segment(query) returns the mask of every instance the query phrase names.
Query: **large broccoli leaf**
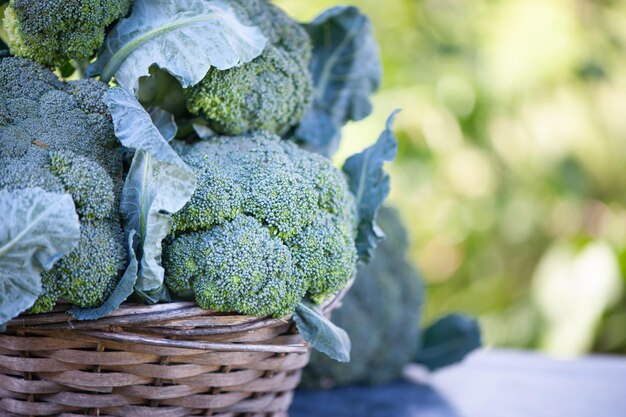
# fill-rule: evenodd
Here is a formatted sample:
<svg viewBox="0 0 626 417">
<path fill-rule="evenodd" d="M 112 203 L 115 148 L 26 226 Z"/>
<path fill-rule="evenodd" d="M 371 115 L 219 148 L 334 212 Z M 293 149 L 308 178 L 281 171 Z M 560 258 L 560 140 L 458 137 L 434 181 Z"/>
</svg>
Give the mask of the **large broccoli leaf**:
<svg viewBox="0 0 626 417">
<path fill-rule="evenodd" d="M 260 55 L 267 41 L 258 28 L 242 24 L 228 3 L 220 0 L 211 1 L 201 0 L 135 0 L 129 17 L 118 22 L 108 35 L 95 63 L 90 66 L 88 75 L 93 76 L 99 74 L 105 82 L 115 76 L 119 85 L 136 91 L 140 77 L 149 75 L 149 69 L 154 63 L 174 75 L 184 87 L 196 84 L 203 79 L 210 67 L 224 70 L 250 61 Z"/>
<path fill-rule="evenodd" d="M 367 262 L 370 258 L 379 241 L 383 239 L 384 235 L 376 222 L 377 211 L 387 197 L 390 191 L 390 181 L 388 173 L 384 169 L 384 162 L 394 160 L 397 152 L 397 142 L 392 129 L 393 122 L 398 111 L 396 110 L 388 119 L 386 128 L 380 136 L 375 144 L 367 148 L 362 152 L 347 159 L 342 170 L 347 174 L 351 192 L 355 195 L 359 220 L 356 244 L 360 260 Z"/>
<path fill-rule="evenodd" d="M 130 91 L 122 88 L 113 88 L 107 91 L 105 100 L 112 114 L 116 134 L 124 146 L 136 150 L 123 190 L 120 210 L 124 218 L 127 230 L 135 230 L 139 232 L 141 243 L 141 255 L 139 277 L 134 289 L 149 302 L 157 302 L 163 295 L 164 271 L 161 264 L 162 241 L 172 228 L 172 214 L 180 210 L 190 199 L 196 187 L 196 176 L 170 146 L 153 123 L 150 116 Z"/>
<path fill-rule="evenodd" d="M 301 335 L 313 348 L 329 356 L 330 358 L 340 362 L 350 362 L 350 357 L 351 343 L 348 334 L 342 329 L 335 325 L 323 315 L 322 311 L 317 307 L 301 302 L 297 306 L 293 316 L 294 320 Z"/>
<path fill-rule="evenodd" d="M 30 188 L 13 191 L 0 190 L 0 212 L 4 216 L 0 226 L 0 324 L 4 323 L 31 307 L 40 294 L 42 289 L 40 273 L 51 268 L 57 260 L 77 247 L 80 237 L 80 226 L 74 203 L 69 194 L 50 193 L 38 188 Z"/>
<path fill-rule="evenodd" d="M 339 144 L 341 127 L 349 121 L 358 121 L 368 116 L 373 108 L 368 97 L 379 87 L 382 70 L 377 45 L 372 32 L 372 26 L 369 18 L 353 6 L 337 6 L 326 11 L 309 23 L 304 25 L 312 40 L 314 47 L 310 66 L 314 82 L 316 93 L 313 105 L 303 118 L 295 133 L 296 139 L 311 150 L 329 157 L 335 152 Z"/>
</svg>

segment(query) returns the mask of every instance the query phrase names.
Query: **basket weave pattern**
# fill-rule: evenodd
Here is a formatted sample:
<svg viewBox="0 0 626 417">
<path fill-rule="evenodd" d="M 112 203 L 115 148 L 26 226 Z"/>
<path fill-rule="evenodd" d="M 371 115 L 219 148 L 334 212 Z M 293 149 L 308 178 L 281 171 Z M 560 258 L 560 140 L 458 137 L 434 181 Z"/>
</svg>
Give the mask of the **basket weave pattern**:
<svg viewBox="0 0 626 417">
<path fill-rule="evenodd" d="M 286 417 L 293 390 L 299 383 L 301 369 L 307 364 L 309 356 L 308 348 L 297 333 L 291 320 L 273 319 L 218 313 L 198 308 L 194 303 L 173 303 L 153 306 L 125 306 L 105 318 L 89 322 L 70 321 L 70 316 L 61 311 L 40 315 L 22 316 L 10 322 L 5 333 L 0 333 L 0 416 L 98 415 L 103 416 L 147 416 L 154 417 L 200 415 L 220 417 Z"/>
</svg>

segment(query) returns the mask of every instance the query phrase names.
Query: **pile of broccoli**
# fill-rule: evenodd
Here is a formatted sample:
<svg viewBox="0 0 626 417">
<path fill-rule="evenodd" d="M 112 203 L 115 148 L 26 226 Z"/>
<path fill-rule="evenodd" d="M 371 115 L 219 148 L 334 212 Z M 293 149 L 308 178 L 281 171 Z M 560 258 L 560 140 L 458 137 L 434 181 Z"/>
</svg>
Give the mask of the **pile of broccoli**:
<svg viewBox="0 0 626 417">
<path fill-rule="evenodd" d="M 30 60 L 19 58 L 5 58 L 0 61 L 0 189 L 12 190 L 36 187 L 52 192 L 69 193 L 73 198 L 81 223 L 81 235 L 78 248 L 57 262 L 53 268 L 42 275 L 43 293 L 31 310 L 36 313 L 50 311 L 61 298 L 79 307 L 97 307 L 105 301 L 115 286 L 126 257 L 118 207 L 122 185 L 122 161 L 119 142 L 114 134 L 111 117 L 103 99 L 107 86 L 95 80 L 61 82 L 52 71 Z"/>
<path fill-rule="evenodd" d="M 283 316 L 292 312 L 305 295 L 316 300 L 321 300 L 341 289 L 353 275 L 356 261 L 354 203 L 343 174 L 322 156 L 308 152 L 266 131 L 239 137 L 219 137 L 189 145 L 181 143 L 177 146 L 184 160 L 198 174 L 198 187 L 191 200 L 182 210 L 174 215 L 174 235 L 167 243 L 164 254 L 165 282 L 174 293 L 182 296 L 193 294 L 200 306 L 221 311 L 237 311 L 245 314 L 263 316 Z"/>
<path fill-rule="evenodd" d="M 70 314 L 95 318 L 93 310 L 104 305 L 109 313 L 134 291 L 138 298 L 148 302 L 193 299 L 203 308 L 250 315 L 281 317 L 297 312 L 297 306 L 303 301 L 320 304 L 345 287 L 353 276 L 364 245 L 368 252 L 380 238 L 372 218 L 388 191 L 388 177 L 381 168 L 395 151 L 395 140 L 388 126 L 385 156 L 362 153 L 363 164 L 353 161 L 350 171 L 341 171 L 326 157 L 300 147 L 293 134 L 319 95 L 337 95 L 340 105 L 350 107 L 353 100 L 367 101 L 368 92 L 341 90 L 341 84 L 326 92 L 316 91 L 312 69 L 318 47 L 306 28 L 266 0 L 205 0 L 158 2 L 147 0 L 10 0 L 4 10 L 3 31 L 13 56 L 0 58 L 0 190 L 37 189 L 71 198 L 80 223 L 80 240 L 47 266 L 36 265 L 34 296 L 41 294 L 29 312 L 40 313 L 51 311 L 62 300 L 80 308 Z M 124 63 L 135 68 L 147 63 L 141 71 L 167 73 L 168 84 L 153 78 L 156 107 L 137 101 L 140 74 L 125 84 L 121 73 Z M 205 48 L 221 56 L 206 58 L 208 70 L 191 74 L 170 69 L 194 65 L 193 48 Z M 328 19 L 354 18 L 356 9 L 336 9 Z M 351 74 L 334 71 L 331 58 L 327 76 L 336 81 Z M 176 186 L 183 188 L 176 204 L 164 204 Z M 203 24 L 202 34 L 220 41 L 217 47 L 193 30 Z M 100 75 L 105 82 L 92 78 L 66 81 L 56 75 L 67 78 Z M 157 288 L 139 288 L 146 275 Z M 7 235 L 0 227 L 0 258 L 4 255 L 2 244 Z M 342 48 L 342 39 L 332 39 L 334 47 Z M 351 58 L 337 55 L 336 60 L 345 63 Z M 176 90 L 176 100 L 168 99 L 171 89 Z M 359 184 L 376 190 L 354 190 Z M 65 71 L 68 66 L 81 70 L 75 73 Z M 87 63 L 97 56 L 96 61 L 86 70 Z M 209 127 L 203 135 L 198 126 Z"/>
<path fill-rule="evenodd" d="M 50 313 L 60 301 L 74 305 L 68 312 L 78 319 L 93 320 L 111 313 L 130 297 L 150 303 L 194 299 L 201 308 L 253 316 L 292 317 L 302 337 L 316 349 L 339 361 L 349 360 L 350 342 L 344 331 L 330 323 L 318 306 L 346 287 L 357 272 L 357 261 L 367 261 L 383 236 L 376 222 L 378 209 L 389 193 L 390 181 L 383 164 L 394 159 L 398 147 L 392 129 L 395 111 L 376 143 L 346 161 L 341 171 L 328 158 L 339 142 L 341 126 L 366 117 L 372 109 L 368 98 L 380 83 L 379 58 L 369 19 L 352 6 L 333 7 L 306 25 L 297 22 L 266 0 L 0 0 L 4 13 L 0 47 L 9 46 L 11 55 L 0 51 L 0 207 L 9 220 L 0 223 L 0 328 L 22 313 Z M 378 383 L 393 380 L 418 349 L 422 286 L 416 271 L 406 260 L 407 239 L 396 212 L 384 210 L 380 219 L 389 239 L 376 251 L 371 267 L 360 267 L 354 288 L 335 317 L 355 339 L 355 361 L 351 366 L 337 365 L 316 354 L 307 376 L 310 383 Z M 454 317 L 436 324 L 422 337 L 422 362 L 434 369 L 458 359 L 479 343 L 478 326 Z M 445 336 L 469 335 L 466 344 L 450 354 Z M 444 355 L 432 349 L 443 339 Z"/>
</svg>

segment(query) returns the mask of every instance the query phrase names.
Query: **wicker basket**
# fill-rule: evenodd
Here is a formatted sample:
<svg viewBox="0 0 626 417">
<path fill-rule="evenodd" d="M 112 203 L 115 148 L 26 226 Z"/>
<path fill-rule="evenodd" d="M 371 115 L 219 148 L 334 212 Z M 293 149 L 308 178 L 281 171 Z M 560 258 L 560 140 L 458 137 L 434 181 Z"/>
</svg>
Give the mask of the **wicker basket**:
<svg viewBox="0 0 626 417">
<path fill-rule="evenodd" d="M 309 357 L 308 347 L 299 336 L 292 320 L 262 318 L 213 312 L 199 308 L 196 304 L 187 302 L 147 306 L 126 305 L 109 316 L 90 322 L 70 321 L 71 317 L 61 309 L 47 314 L 21 316 L 8 324 L 6 333 L 0 335 L 0 416 L 46 416 L 55 415 L 146 416 L 153 417 L 203 415 L 219 417 L 286 416 L 294 388 L 298 385 L 302 368 L 307 364 Z M 338 305 L 337 299 L 325 307 L 326 313 Z"/>
</svg>

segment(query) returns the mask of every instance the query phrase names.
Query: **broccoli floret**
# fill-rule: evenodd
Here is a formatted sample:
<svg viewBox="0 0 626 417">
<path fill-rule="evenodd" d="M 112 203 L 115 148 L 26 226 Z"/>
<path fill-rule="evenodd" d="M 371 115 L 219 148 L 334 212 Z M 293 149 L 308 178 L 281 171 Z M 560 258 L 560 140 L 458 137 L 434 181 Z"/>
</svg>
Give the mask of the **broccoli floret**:
<svg viewBox="0 0 626 417">
<path fill-rule="evenodd" d="M 211 128 L 217 132 L 229 135 L 239 135 L 250 131 L 261 130 L 282 134 L 299 122 L 312 99 L 313 91 L 311 77 L 308 68 L 312 49 L 310 40 L 305 30 L 281 10 L 264 0 L 230 0 L 229 3 L 244 22 L 257 26 L 268 39 L 268 43 L 261 55 L 252 61 L 241 66 L 222 71 L 211 68 L 203 80 L 197 85 L 186 90 L 188 108 L 191 113 L 202 115 L 207 118 Z"/>
<path fill-rule="evenodd" d="M 411 362 L 419 348 L 421 307 L 423 300 L 423 286 L 421 278 L 417 270 L 407 259 L 408 240 L 406 231 L 397 211 L 388 207 L 382 207 L 379 212 L 378 221 L 387 238 L 377 247 L 370 262 L 366 265 L 360 265 L 353 286 L 343 299 L 341 308 L 334 312 L 332 318 L 334 323 L 347 331 L 352 342 L 351 362 L 347 363 L 339 363 L 313 350 L 310 363 L 303 375 L 303 386 L 309 388 L 328 388 L 336 385 L 388 383 L 400 377 L 404 366 Z"/>
<path fill-rule="evenodd" d="M 75 155 L 70 152 L 52 152 L 50 154 L 50 167 L 53 173 L 61 180 L 66 191 L 71 194 L 76 206 L 78 214 L 85 220 L 102 220 L 112 214 L 115 202 L 115 196 L 113 190 L 113 182 L 105 170 L 98 164 L 86 158 Z"/>
<path fill-rule="evenodd" d="M 321 302 L 326 297 L 338 291 L 346 285 L 346 265 L 354 264 L 353 253 L 344 249 L 354 244 L 354 240 L 350 230 L 351 225 L 344 218 L 322 211 L 300 232 L 286 241 L 292 252 L 296 266 L 294 273 L 297 278 L 304 277 L 310 284 L 308 293 L 314 301 Z"/>
<path fill-rule="evenodd" d="M 94 79 L 79 79 L 66 84 L 66 89 L 75 100 L 80 108 L 88 114 L 97 114 L 112 122 L 112 118 L 108 108 L 104 100 L 102 99 L 108 88 L 107 85 Z"/>
<path fill-rule="evenodd" d="M 78 248 L 59 260 L 52 269 L 42 275 L 49 275 L 51 281 L 55 283 L 58 293 L 62 298 L 79 307 L 87 308 L 98 307 L 107 299 L 117 283 L 118 273 L 123 266 L 125 257 L 123 242 L 123 234 L 119 224 L 111 221 L 101 221 L 99 222 L 82 222 L 81 227 L 81 235 Z"/>
<path fill-rule="evenodd" d="M 44 272 L 41 277 L 42 281 L 42 293 L 38 298 L 35 303 L 28 311 L 34 314 L 49 312 L 53 309 L 61 295 L 58 284 L 55 278 L 52 274 Z"/>
<path fill-rule="evenodd" d="M 275 312 L 280 315 L 290 311 L 304 296 L 307 288 L 306 277 L 294 277 L 290 273 L 293 264 L 291 252 L 280 240 L 271 236 L 269 230 L 255 218 L 240 213 L 231 221 L 217 226 L 207 231 L 197 232 L 182 235 L 173 242 L 168 252 L 168 264 L 170 268 L 169 288 L 177 292 L 185 292 L 192 289 L 200 306 L 222 311 L 236 311 L 244 314 L 261 315 L 266 312 Z"/>
<path fill-rule="evenodd" d="M 5 12 L 4 26 L 12 53 L 17 56 L 29 58 L 48 66 L 59 66 L 70 59 L 85 60 L 92 56 L 103 42 L 106 27 L 117 19 L 128 14 L 133 0 L 11 0 Z"/>
<path fill-rule="evenodd" d="M 81 307 L 96 307 L 106 299 L 116 284 L 125 259 L 125 251 L 118 207 L 122 184 L 122 161 L 110 116 L 101 103 L 106 86 L 96 81 L 63 83 L 58 80 L 51 71 L 32 61 L 21 58 L 5 58 L 0 61 L 0 188 L 12 190 L 37 186 L 49 192 L 67 193 L 72 196 L 81 222 L 81 237 L 77 248 L 57 262 L 51 270 L 43 273 L 42 278 L 44 291 L 30 311 L 37 312 L 51 311 L 59 297 Z"/>
<path fill-rule="evenodd" d="M 254 133 L 244 137 L 219 137 L 189 145 L 179 143 L 175 145 L 184 160 L 198 174 L 198 188 L 187 205 L 174 215 L 173 236 L 166 242 L 164 250 L 165 282 L 174 293 L 183 296 L 194 294 L 199 306 L 221 311 L 231 311 L 260 316 L 283 316 L 292 312 L 305 295 L 319 301 L 341 289 L 353 275 L 356 261 L 354 200 L 348 189 L 345 178 L 327 159 L 304 150 L 270 133 Z"/>
</svg>

